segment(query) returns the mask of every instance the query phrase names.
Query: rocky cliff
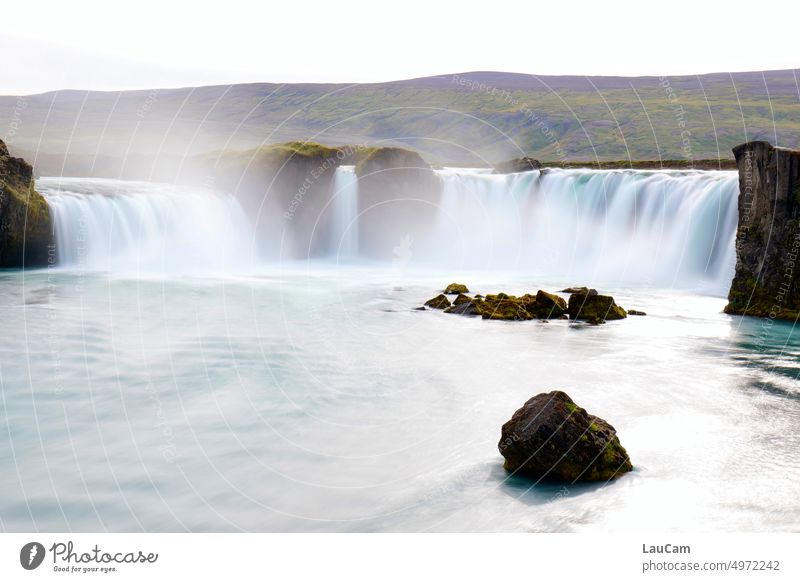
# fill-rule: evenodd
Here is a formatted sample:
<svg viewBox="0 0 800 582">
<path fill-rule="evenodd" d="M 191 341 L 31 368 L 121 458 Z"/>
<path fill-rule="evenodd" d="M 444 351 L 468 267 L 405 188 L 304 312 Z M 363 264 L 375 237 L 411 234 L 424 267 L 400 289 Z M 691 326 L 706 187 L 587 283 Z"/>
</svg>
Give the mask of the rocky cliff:
<svg viewBox="0 0 800 582">
<path fill-rule="evenodd" d="M 800 313 L 800 220 L 800 152 L 776 147 L 761 140 L 738 145 L 733 151 L 737 162 L 740 190 L 738 202 L 739 219 L 736 246 L 736 271 L 730 290 L 725 313 L 768 317 L 772 319 L 796 319 Z"/>
<path fill-rule="evenodd" d="M 0 140 L 0 268 L 13 268 L 42 266 L 47 264 L 49 247 L 52 239 L 52 226 L 49 208 L 44 198 L 34 189 L 33 172 L 32 167 L 22 159 L 11 157 L 5 144 Z"/>
<path fill-rule="evenodd" d="M 365 219 L 360 222 L 360 252 L 364 256 L 376 259 L 392 259 L 393 263 L 407 261 L 413 254 L 413 249 L 418 246 L 429 248 L 436 242 L 423 238 L 433 230 L 432 226 L 437 220 L 442 188 L 438 178 L 428 163 L 415 151 L 394 147 L 369 148 L 359 153 L 355 172 L 359 179 L 359 209 Z"/>
</svg>

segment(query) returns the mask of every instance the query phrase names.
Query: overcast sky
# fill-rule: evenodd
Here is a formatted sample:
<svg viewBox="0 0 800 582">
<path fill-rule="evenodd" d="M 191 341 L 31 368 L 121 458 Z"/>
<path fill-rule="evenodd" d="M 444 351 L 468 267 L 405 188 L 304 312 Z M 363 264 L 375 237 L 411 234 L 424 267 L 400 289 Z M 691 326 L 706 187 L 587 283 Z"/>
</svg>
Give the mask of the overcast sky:
<svg viewBox="0 0 800 582">
<path fill-rule="evenodd" d="M 4 3 L 0 43 L 3 59 L 0 71 L 0 94 L 27 94 L 65 88 L 120 89 L 188 86 L 238 82 L 370 82 L 476 70 L 492 70 L 539 74 L 620 75 L 652 75 L 795 68 L 800 65 L 796 3 L 779 1 L 720 2 L 672 0 L 651 5 L 641 0 L 608 2 L 568 0 L 540 2 L 434 1 L 359 2 L 352 0 L 257 2 L 229 0 L 210 2 L 130 1 L 24 1 Z"/>
</svg>

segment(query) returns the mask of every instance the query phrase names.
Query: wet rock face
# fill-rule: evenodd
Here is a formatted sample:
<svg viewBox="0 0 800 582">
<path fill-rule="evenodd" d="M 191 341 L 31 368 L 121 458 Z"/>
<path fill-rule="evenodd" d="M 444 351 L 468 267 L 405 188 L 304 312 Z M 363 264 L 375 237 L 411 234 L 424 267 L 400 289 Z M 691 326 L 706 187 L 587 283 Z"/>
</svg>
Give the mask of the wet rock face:
<svg viewBox="0 0 800 582">
<path fill-rule="evenodd" d="M 800 195 L 800 152 L 774 147 L 762 140 L 740 145 L 733 149 L 739 173 L 738 224 L 736 247 L 736 269 L 729 293 L 726 313 L 796 320 L 800 314 Z"/>
<path fill-rule="evenodd" d="M 593 323 L 601 323 L 607 320 L 615 320 L 627 318 L 627 312 L 621 307 L 616 304 L 613 297 L 606 295 L 594 294 L 574 293 L 569 297 L 568 310 L 570 319 L 575 320 L 583 320 Z"/>
<path fill-rule="evenodd" d="M 505 459 L 504 467 L 509 471 L 537 479 L 566 482 L 585 481 L 602 481 L 612 479 L 632 470 L 632 464 L 625 449 L 620 443 L 613 426 L 601 418 L 589 414 L 562 391 L 553 391 L 535 396 L 529 400 L 503 425 L 498 449 Z"/>
<path fill-rule="evenodd" d="M 417 240 L 425 234 L 434 230 L 437 220 L 442 190 L 440 179 L 430 166 L 417 152 L 395 147 L 369 148 L 359 156 L 355 170 L 359 180 L 359 209 L 364 213 L 359 224 L 360 254 L 366 258 L 384 260 L 394 257 L 392 250 L 406 240 Z M 409 225 L 414 225 L 410 232 Z"/>
<path fill-rule="evenodd" d="M 431 308 L 436 309 L 444 309 L 452 306 L 449 300 L 444 294 L 440 294 L 435 297 L 426 301 L 424 305 Z"/>
<path fill-rule="evenodd" d="M 49 248 L 52 242 L 52 225 L 49 207 L 43 197 L 34 189 L 33 172 L 32 167 L 22 159 L 11 157 L 5 144 L 0 140 L 0 268 L 12 268 L 46 266 L 48 262 Z"/>
<path fill-rule="evenodd" d="M 471 298 L 463 293 L 459 293 L 457 297 L 453 300 L 453 305 L 459 305 L 463 303 L 467 303 L 473 301 L 472 298 Z"/>
<path fill-rule="evenodd" d="M 535 316 L 540 319 L 562 318 L 566 315 L 568 306 L 566 301 L 562 298 L 554 294 L 539 290 L 536 295 L 534 304 L 531 309 Z"/>
<path fill-rule="evenodd" d="M 445 294 L 465 294 L 470 292 L 466 285 L 458 283 L 452 283 L 447 286 L 443 292 Z"/>
</svg>

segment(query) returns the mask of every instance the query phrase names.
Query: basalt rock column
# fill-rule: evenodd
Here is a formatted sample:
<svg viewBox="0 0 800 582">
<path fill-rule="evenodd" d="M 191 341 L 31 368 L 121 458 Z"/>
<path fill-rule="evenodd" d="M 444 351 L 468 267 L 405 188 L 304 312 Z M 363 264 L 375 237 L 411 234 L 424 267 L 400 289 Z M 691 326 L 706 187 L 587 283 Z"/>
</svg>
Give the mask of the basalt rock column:
<svg viewBox="0 0 800 582">
<path fill-rule="evenodd" d="M 738 145 L 734 150 L 739 174 L 738 225 L 736 245 L 736 269 L 729 293 L 726 313 L 795 320 L 800 312 L 800 207 L 800 152 L 776 147 L 761 140 Z"/>
</svg>

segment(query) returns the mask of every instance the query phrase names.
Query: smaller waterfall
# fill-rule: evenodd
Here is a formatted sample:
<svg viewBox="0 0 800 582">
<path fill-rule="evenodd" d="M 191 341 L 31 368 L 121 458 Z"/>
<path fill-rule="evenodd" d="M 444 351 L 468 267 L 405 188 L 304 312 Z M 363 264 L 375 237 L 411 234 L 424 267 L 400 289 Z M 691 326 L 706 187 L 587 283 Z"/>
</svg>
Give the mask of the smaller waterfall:
<svg viewBox="0 0 800 582">
<path fill-rule="evenodd" d="M 169 185 L 99 179 L 44 178 L 36 183 L 53 211 L 58 265 L 69 268 L 116 272 L 208 272 L 243 271 L 251 264 L 253 238 L 252 229 L 239 203 L 232 197 L 207 190 L 182 188 Z"/>
<path fill-rule="evenodd" d="M 354 166 L 341 166 L 336 169 L 333 182 L 332 205 L 332 219 L 330 253 L 341 259 L 351 260 L 358 258 L 359 246 L 359 231 L 358 227 L 359 205 L 358 179 Z"/>
</svg>

